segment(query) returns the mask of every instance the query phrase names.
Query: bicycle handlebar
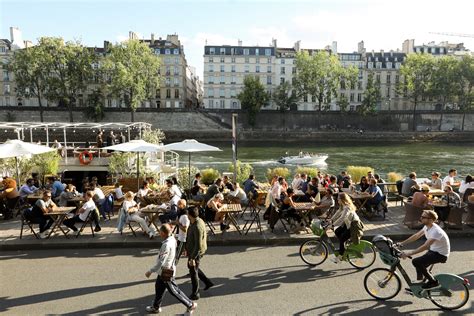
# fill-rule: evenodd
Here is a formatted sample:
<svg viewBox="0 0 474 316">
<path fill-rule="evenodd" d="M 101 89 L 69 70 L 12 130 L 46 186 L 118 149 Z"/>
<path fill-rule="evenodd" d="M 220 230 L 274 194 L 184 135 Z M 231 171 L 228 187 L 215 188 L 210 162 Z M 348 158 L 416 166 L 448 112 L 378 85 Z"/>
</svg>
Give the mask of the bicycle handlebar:
<svg viewBox="0 0 474 316">
<path fill-rule="evenodd" d="M 394 244 L 393 243 L 393 248 L 395 251 L 395 255 L 398 257 L 400 257 L 402 253 L 403 252 L 399 249 L 403 246 L 398 243 Z M 414 259 L 410 256 L 407 256 L 407 258 L 412 259 Z"/>
</svg>

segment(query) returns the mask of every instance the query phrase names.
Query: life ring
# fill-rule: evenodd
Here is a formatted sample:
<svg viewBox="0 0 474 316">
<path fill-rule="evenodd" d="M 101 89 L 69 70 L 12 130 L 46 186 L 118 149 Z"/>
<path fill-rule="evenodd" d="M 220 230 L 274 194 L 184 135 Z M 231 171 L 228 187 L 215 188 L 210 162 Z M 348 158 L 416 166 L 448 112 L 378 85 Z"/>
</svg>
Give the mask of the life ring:
<svg viewBox="0 0 474 316">
<path fill-rule="evenodd" d="M 87 151 L 84 151 L 79 154 L 79 160 L 82 165 L 86 165 L 90 164 L 93 159 L 93 154 Z M 86 155 L 88 159 L 86 161 Z"/>
</svg>

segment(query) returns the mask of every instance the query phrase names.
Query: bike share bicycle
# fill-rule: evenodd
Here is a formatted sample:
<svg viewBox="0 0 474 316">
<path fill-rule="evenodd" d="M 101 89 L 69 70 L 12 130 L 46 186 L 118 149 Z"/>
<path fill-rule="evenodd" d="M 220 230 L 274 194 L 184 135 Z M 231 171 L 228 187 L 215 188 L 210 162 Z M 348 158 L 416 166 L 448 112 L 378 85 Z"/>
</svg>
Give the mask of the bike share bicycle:
<svg viewBox="0 0 474 316">
<path fill-rule="evenodd" d="M 327 230 L 329 230 L 331 225 L 330 221 L 316 219 L 312 221 L 311 228 L 316 238 L 306 241 L 300 246 L 299 253 L 302 260 L 309 265 L 316 266 L 322 264 L 327 259 L 329 252 L 329 247 L 335 256 L 339 256 L 339 252 L 335 247 L 333 243 L 327 234 Z M 353 266 L 358 269 L 364 269 L 371 266 L 375 262 L 376 254 L 374 246 L 369 241 L 361 240 L 358 244 L 348 244 L 342 257 L 342 261 L 347 261 Z"/>
<path fill-rule="evenodd" d="M 408 293 L 418 298 L 424 298 L 429 299 L 437 306 L 443 309 L 450 310 L 458 309 L 464 306 L 469 300 L 469 286 L 470 284 L 468 280 L 454 274 L 438 274 L 433 277 L 441 284 L 437 288 L 423 289 L 422 287 L 423 283 L 413 283 L 406 272 L 401 265 L 400 257 L 402 253 L 400 249 L 392 241 L 392 240 L 381 235 L 376 235 L 372 241 L 378 251 L 382 262 L 391 268 L 375 268 L 368 272 L 364 279 L 364 287 L 369 295 L 379 300 L 387 300 L 396 296 L 401 290 L 401 280 L 396 270 L 398 269 L 409 286 Z"/>
</svg>

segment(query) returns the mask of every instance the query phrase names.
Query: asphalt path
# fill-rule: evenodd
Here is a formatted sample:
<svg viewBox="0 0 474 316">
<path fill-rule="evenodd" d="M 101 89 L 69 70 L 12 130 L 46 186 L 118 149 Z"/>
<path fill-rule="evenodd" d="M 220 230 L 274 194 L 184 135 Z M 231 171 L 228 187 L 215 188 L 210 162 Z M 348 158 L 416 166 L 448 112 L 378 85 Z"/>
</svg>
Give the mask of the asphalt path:
<svg viewBox="0 0 474 316">
<path fill-rule="evenodd" d="M 357 271 L 347 263 L 336 264 L 328 261 L 315 269 L 304 264 L 298 254 L 299 246 L 259 247 L 211 247 L 202 262 L 202 268 L 217 286 L 202 294 L 195 315 L 299 315 L 339 314 L 358 315 L 430 315 L 442 313 L 429 300 L 417 299 L 401 292 L 389 302 L 379 302 L 368 296 L 363 287 L 363 279 L 367 271 Z M 159 244 L 153 249 L 102 249 L 42 250 L 7 252 L 0 252 L 0 313 L 7 315 L 36 315 L 53 314 L 76 315 L 95 314 L 112 315 L 125 314 L 142 315 L 153 297 L 155 275 L 150 279 L 145 278 L 144 273 L 155 262 Z M 436 266 L 435 271 L 455 273 L 469 279 L 474 287 L 474 246 L 471 239 L 452 239 L 453 250 L 448 263 Z M 186 309 L 167 293 L 162 306 L 164 315 L 182 314 Z M 184 259 L 178 265 L 177 282 L 185 293 L 190 293 L 191 287 Z M 472 303 L 473 294 L 471 290 L 471 302 L 462 310 L 454 314 L 459 315 L 474 314 Z M 411 276 L 415 276 L 410 260 L 405 260 L 404 265 Z M 378 258 L 376 263 L 369 269 L 383 265 Z"/>
</svg>

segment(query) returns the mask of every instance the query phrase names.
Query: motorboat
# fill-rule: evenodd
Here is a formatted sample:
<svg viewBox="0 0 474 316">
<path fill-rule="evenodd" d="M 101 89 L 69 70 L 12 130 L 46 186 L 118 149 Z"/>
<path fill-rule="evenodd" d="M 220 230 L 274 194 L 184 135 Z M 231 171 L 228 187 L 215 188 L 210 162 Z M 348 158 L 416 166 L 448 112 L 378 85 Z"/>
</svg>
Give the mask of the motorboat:
<svg viewBox="0 0 474 316">
<path fill-rule="evenodd" d="M 325 161 L 328 157 L 329 156 L 324 154 L 320 154 L 304 153 L 300 152 L 298 155 L 294 156 L 284 156 L 278 159 L 278 162 L 282 164 L 301 165 L 320 164 L 325 163 Z"/>
</svg>

